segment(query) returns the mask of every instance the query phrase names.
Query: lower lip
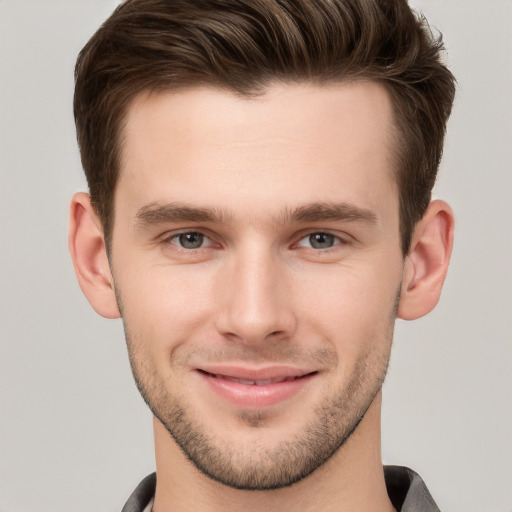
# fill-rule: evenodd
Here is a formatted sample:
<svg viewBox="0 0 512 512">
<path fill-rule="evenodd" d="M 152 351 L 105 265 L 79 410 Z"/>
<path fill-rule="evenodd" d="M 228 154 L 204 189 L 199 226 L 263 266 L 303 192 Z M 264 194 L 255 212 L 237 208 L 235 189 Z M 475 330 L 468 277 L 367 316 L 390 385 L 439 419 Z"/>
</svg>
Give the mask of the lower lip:
<svg viewBox="0 0 512 512">
<path fill-rule="evenodd" d="M 279 382 L 266 385 L 248 385 L 215 377 L 213 375 L 199 371 L 199 375 L 205 380 L 210 387 L 214 391 L 224 399 L 239 407 L 260 408 L 272 406 L 291 398 L 305 388 L 311 381 L 315 377 L 316 373 L 309 374 L 290 381 Z"/>
</svg>

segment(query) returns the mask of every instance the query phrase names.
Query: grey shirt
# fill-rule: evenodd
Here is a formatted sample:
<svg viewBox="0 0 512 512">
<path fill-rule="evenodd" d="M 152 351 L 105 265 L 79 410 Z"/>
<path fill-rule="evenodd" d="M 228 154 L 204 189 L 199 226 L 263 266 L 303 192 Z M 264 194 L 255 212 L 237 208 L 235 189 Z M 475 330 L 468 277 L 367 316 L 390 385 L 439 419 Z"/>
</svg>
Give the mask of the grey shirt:
<svg viewBox="0 0 512 512">
<path fill-rule="evenodd" d="M 440 512 L 432 497 L 420 476 L 409 468 L 398 466 L 384 466 L 384 470 L 385 478 L 388 494 L 393 505 L 398 512 Z M 122 512 L 143 512 L 154 497 L 156 485 L 156 472 L 145 478 L 137 487 L 128 500 L 122 510 Z"/>
</svg>

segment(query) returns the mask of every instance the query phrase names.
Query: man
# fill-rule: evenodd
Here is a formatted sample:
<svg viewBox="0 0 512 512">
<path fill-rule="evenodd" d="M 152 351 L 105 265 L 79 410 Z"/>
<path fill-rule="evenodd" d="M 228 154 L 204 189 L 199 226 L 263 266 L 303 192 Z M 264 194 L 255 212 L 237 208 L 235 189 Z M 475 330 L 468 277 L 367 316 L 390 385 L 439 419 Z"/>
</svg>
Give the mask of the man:
<svg viewBox="0 0 512 512">
<path fill-rule="evenodd" d="M 452 248 L 453 216 L 447 203 L 430 200 L 454 93 L 454 78 L 440 61 L 441 44 L 402 1 L 213 0 L 209 1 L 132 0 L 122 3 L 82 50 L 76 66 L 75 112 L 79 145 L 91 194 L 75 194 L 71 207 L 70 248 L 80 286 L 95 310 L 107 319 L 122 316 L 132 369 L 141 394 L 153 412 L 157 470 L 136 489 L 123 511 L 216 510 L 381 511 L 438 511 L 421 478 L 408 468 L 382 467 L 380 452 L 381 389 L 388 365 L 395 318 L 417 319 L 436 307 Z"/>
</svg>

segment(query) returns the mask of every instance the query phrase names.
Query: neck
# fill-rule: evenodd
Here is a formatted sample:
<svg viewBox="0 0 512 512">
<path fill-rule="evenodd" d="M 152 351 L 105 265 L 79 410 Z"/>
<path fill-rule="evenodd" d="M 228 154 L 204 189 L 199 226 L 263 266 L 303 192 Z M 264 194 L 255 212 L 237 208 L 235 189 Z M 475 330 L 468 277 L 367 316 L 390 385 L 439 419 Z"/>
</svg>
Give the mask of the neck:
<svg viewBox="0 0 512 512">
<path fill-rule="evenodd" d="M 181 451 L 163 425 L 155 417 L 154 424 L 157 473 L 158 477 L 153 512 L 162 512 L 173 510 L 203 512 L 270 512 L 286 510 L 297 512 L 361 512 L 371 510 L 382 512 L 393 512 L 393 508 L 386 491 L 380 452 L 380 416 L 381 398 L 379 394 L 355 431 L 340 449 L 324 464 L 310 475 L 292 486 L 270 491 L 246 491 L 233 489 L 212 480 L 197 470 Z"/>
</svg>

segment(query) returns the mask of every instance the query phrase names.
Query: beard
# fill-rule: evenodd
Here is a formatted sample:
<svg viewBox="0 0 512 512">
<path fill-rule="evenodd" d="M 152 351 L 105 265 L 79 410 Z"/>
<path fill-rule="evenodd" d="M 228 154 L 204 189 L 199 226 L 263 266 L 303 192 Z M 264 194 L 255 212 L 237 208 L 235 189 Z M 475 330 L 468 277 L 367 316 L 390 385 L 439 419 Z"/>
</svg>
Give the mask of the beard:
<svg viewBox="0 0 512 512">
<path fill-rule="evenodd" d="M 155 416 L 164 426 L 189 461 L 203 474 L 220 483 L 236 489 L 247 490 L 271 490 L 289 486 L 305 478 L 329 460 L 344 444 L 358 427 L 382 386 L 388 367 L 394 321 L 394 316 L 383 336 L 369 345 L 370 349 L 359 357 L 348 380 L 344 385 L 318 401 L 309 420 L 283 440 L 272 444 L 272 430 L 268 428 L 270 414 L 264 411 L 247 410 L 238 412 L 238 419 L 244 427 L 250 429 L 250 435 L 257 434 L 250 442 L 240 445 L 228 438 L 213 434 L 209 425 L 198 418 L 199 412 L 179 393 L 173 393 L 158 374 L 155 368 L 148 368 L 143 348 L 145 344 L 142 339 L 131 335 L 125 321 L 125 332 L 131 366 L 136 384 L 143 398 Z M 321 350 L 306 354 L 286 346 L 280 347 L 272 346 L 271 353 L 259 354 L 258 359 L 265 361 L 338 361 L 334 350 Z M 246 347 L 238 350 L 232 348 L 216 353 L 210 350 L 203 355 L 203 360 L 240 360 L 244 358 L 254 361 L 254 354 L 246 354 Z M 186 360 L 186 356 L 174 358 L 173 364 L 182 367 Z"/>
<path fill-rule="evenodd" d="M 212 434 L 210 426 L 197 418 L 198 411 L 183 399 L 183 394 L 171 392 L 165 378 L 159 375 L 146 350 L 151 343 L 146 336 L 131 334 L 119 290 L 115 287 L 116 296 L 123 323 L 131 368 L 137 388 L 154 415 L 166 429 L 189 461 L 203 474 L 217 482 L 235 489 L 257 491 L 273 490 L 289 486 L 305 478 L 326 463 L 347 441 L 356 430 L 382 388 L 388 368 L 395 324 L 400 298 L 401 282 L 397 288 L 389 314 L 365 341 L 366 350 L 360 353 L 346 382 L 323 397 L 315 407 L 309 421 L 296 431 L 287 433 L 285 440 L 269 445 L 268 438 L 272 438 L 272 430 L 267 428 L 272 415 L 264 411 L 245 410 L 238 413 L 238 419 L 245 428 L 250 427 L 252 431 L 263 431 L 262 438 L 253 438 L 243 446 Z M 255 363 L 270 362 L 279 364 L 296 363 L 299 368 L 302 362 L 315 362 L 322 368 L 336 367 L 339 356 L 331 346 L 307 351 L 283 341 L 260 347 L 252 347 L 231 345 L 225 349 L 206 349 L 202 347 L 187 347 L 185 353 L 171 354 L 171 365 L 175 368 L 190 366 L 191 354 L 203 361 L 249 361 Z"/>
</svg>

